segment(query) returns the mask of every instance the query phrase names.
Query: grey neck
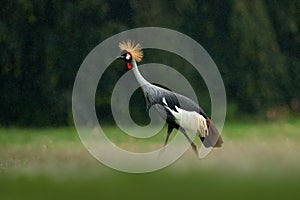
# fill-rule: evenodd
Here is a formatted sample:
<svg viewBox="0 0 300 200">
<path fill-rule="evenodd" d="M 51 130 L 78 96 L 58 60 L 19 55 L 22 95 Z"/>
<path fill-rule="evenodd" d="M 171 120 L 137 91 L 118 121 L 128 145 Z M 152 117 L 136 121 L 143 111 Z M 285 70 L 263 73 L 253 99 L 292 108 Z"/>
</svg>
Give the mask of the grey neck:
<svg viewBox="0 0 300 200">
<path fill-rule="evenodd" d="M 131 62 L 132 66 L 132 69 L 137 80 L 139 84 L 143 89 L 145 87 L 143 86 L 150 84 L 145 78 L 144 80 L 144 78 L 139 71 L 136 61 L 133 58 Z"/>
</svg>

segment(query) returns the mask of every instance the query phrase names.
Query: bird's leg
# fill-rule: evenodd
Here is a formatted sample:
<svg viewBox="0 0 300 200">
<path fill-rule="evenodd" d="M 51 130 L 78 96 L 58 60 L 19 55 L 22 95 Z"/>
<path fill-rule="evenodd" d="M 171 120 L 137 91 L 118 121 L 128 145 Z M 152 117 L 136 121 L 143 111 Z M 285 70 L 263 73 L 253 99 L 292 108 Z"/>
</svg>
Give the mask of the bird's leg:
<svg viewBox="0 0 300 200">
<path fill-rule="evenodd" d="M 169 137 L 171 133 L 174 128 L 173 126 L 169 125 L 168 124 L 167 134 L 164 144 L 164 146 L 162 147 L 165 147 L 167 145 Z M 159 154 L 159 158 L 165 150 L 165 149 L 166 148 L 162 148 Z"/>
<path fill-rule="evenodd" d="M 198 156 L 198 152 L 197 147 L 189 137 L 186 132 L 182 127 L 179 127 L 179 129 L 187 139 L 190 143 L 193 149 L 197 156 Z"/>
<path fill-rule="evenodd" d="M 164 147 L 167 145 L 169 137 L 174 127 L 173 127 L 170 125 L 168 125 L 167 135 L 164 143 Z"/>
</svg>

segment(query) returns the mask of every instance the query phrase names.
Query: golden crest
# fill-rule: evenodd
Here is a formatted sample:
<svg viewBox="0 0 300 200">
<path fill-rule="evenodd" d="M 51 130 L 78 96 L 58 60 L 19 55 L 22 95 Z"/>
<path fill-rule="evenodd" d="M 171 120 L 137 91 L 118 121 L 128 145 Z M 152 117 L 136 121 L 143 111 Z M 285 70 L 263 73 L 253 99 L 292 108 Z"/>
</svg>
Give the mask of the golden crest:
<svg viewBox="0 0 300 200">
<path fill-rule="evenodd" d="M 129 40 L 125 41 L 119 43 L 119 49 L 120 47 L 121 51 L 125 51 L 124 50 L 130 53 L 135 61 L 138 62 L 140 62 L 141 61 L 143 57 L 143 53 L 141 45 L 139 43 L 135 44 L 133 41 Z"/>
</svg>

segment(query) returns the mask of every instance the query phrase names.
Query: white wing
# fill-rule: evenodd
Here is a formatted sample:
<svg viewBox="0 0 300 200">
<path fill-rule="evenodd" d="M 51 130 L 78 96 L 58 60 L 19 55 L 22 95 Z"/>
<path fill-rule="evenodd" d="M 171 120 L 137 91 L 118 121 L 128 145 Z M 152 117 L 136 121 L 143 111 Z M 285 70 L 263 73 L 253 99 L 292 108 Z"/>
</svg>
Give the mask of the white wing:
<svg viewBox="0 0 300 200">
<path fill-rule="evenodd" d="M 186 130 L 192 133 L 196 134 L 196 133 L 200 134 L 201 137 L 205 137 L 208 129 L 206 120 L 203 116 L 198 113 L 194 111 L 187 111 L 180 108 L 178 108 L 175 104 L 175 107 L 178 112 L 169 108 L 165 98 L 163 97 L 162 101 L 164 105 L 165 108 L 169 110 L 172 115 L 174 116 L 176 123 Z"/>
</svg>

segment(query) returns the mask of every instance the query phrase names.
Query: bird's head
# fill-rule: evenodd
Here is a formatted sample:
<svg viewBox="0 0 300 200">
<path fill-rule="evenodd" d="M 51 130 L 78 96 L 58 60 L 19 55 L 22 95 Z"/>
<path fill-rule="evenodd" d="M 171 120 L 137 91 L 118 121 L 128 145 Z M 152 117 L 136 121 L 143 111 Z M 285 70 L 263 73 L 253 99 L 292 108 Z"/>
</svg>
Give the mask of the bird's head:
<svg viewBox="0 0 300 200">
<path fill-rule="evenodd" d="M 130 69 L 132 68 L 132 64 L 134 64 L 134 62 L 139 62 L 141 61 L 143 57 L 143 53 L 141 45 L 137 43 L 138 44 L 136 44 L 130 40 L 125 41 L 127 42 L 124 41 L 120 43 L 119 42 L 119 47 L 121 50 L 121 55 L 117 58 L 125 61 L 128 69 Z"/>
</svg>

